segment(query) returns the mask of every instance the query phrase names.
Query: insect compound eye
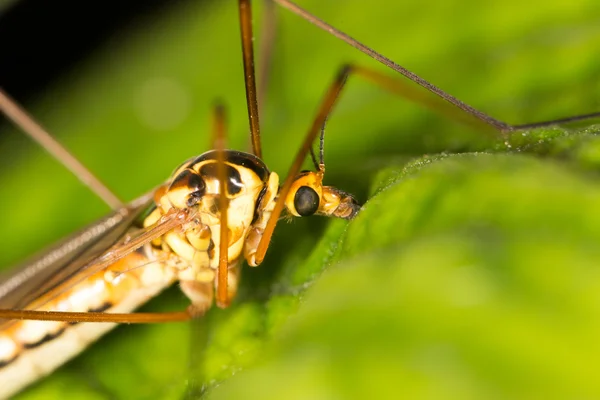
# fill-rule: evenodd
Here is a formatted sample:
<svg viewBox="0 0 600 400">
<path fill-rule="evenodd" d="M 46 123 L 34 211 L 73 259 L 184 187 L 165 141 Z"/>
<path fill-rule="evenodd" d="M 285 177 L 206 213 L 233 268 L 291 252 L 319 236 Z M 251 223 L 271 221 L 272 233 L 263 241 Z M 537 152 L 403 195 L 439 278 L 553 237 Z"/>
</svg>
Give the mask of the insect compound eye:
<svg viewBox="0 0 600 400">
<path fill-rule="evenodd" d="M 314 214 L 318 210 L 319 204 L 320 199 L 318 194 L 315 190 L 308 186 L 301 186 L 297 191 L 294 197 L 294 206 L 297 212 L 301 216 L 309 216 Z"/>
</svg>

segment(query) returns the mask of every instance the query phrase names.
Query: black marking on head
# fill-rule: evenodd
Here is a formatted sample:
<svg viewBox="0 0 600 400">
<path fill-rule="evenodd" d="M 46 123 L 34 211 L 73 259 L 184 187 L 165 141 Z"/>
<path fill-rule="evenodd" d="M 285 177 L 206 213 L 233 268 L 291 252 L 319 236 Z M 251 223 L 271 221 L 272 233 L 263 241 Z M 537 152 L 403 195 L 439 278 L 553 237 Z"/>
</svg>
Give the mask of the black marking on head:
<svg viewBox="0 0 600 400">
<path fill-rule="evenodd" d="M 23 347 L 27 349 L 31 349 L 39 346 L 58 337 L 63 333 L 65 329 L 63 328 L 58 331 L 54 333 L 47 333 L 46 335 L 36 342 L 30 343 L 25 343 L 24 342 Z"/>
<path fill-rule="evenodd" d="M 194 171 L 190 169 L 185 169 L 172 181 L 170 187 L 169 185 L 169 190 L 175 190 L 181 188 L 189 190 L 191 192 L 186 202 L 187 206 L 190 207 L 198 203 L 199 199 L 205 194 L 205 183 L 201 176 L 200 176 Z"/>
<path fill-rule="evenodd" d="M 251 154 L 233 150 L 225 150 L 225 161 L 231 164 L 242 166 L 251 170 L 264 182 L 267 182 L 270 172 L 262 160 Z M 189 164 L 191 166 L 200 162 L 211 160 L 217 160 L 218 151 L 213 150 L 204 153 L 196 158 L 194 161 Z"/>
<path fill-rule="evenodd" d="M 88 312 L 103 312 L 111 308 L 113 305 L 111 302 L 107 301 L 104 302 L 104 303 L 97 307 L 88 309 Z"/>
<path fill-rule="evenodd" d="M 294 206 L 297 213 L 301 216 L 309 216 L 314 214 L 318 210 L 319 204 L 320 199 L 318 194 L 315 190 L 308 186 L 301 186 L 297 191 L 294 197 Z"/>
<path fill-rule="evenodd" d="M 176 176 L 171 183 L 169 187 L 169 190 L 173 189 L 186 188 L 197 186 L 205 184 L 203 182 L 199 182 L 200 179 L 194 171 L 189 169 L 185 169 Z"/>
<path fill-rule="evenodd" d="M 235 195 L 239 193 L 244 187 L 239 171 L 235 168 L 229 165 L 225 165 L 227 180 L 227 193 L 230 195 Z M 218 178 L 218 166 L 217 162 L 212 162 L 206 164 L 201 167 L 200 172 L 201 175 L 206 178 Z"/>
<path fill-rule="evenodd" d="M 261 205 L 262 200 L 267 191 L 267 185 L 264 185 L 259 194 L 255 203 L 255 207 L 253 212 L 253 216 L 251 224 L 254 224 L 257 220 L 260 214 L 259 208 Z"/>
</svg>

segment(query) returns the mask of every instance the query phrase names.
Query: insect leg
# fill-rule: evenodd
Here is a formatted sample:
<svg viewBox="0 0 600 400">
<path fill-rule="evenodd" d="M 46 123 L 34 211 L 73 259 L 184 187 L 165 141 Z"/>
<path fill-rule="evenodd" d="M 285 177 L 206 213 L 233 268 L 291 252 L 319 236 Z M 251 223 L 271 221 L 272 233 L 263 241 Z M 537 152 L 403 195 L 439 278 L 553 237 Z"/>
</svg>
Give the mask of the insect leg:
<svg viewBox="0 0 600 400">
<path fill-rule="evenodd" d="M 262 154 L 260 138 L 260 127 L 256 88 L 256 83 L 254 67 L 252 17 L 250 0 L 239 0 L 239 9 L 241 34 L 245 84 L 248 113 L 252 143 L 253 152 L 257 157 L 262 158 Z"/>
<path fill-rule="evenodd" d="M 80 181 L 91 189 L 100 198 L 113 209 L 117 209 L 124 203 L 76 158 L 57 141 L 40 125 L 13 99 L 0 89 L 0 110 L 20 128 L 33 139 L 77 177 Z"/>
<path fill-rule="evenodd" d="M 341 40 L 412 81 L 416 84 L 431 92 L 460 109 L 499 131 L 508 131 L 513 130 L 511 126 L 484 113 L 474 108 L 451 95 L 388 58 L 367 46 L 322 20 L 288 0 L 273 0 L 281 6 L 296 14 L 307 21 Z"/>
<path fill-rule="evenodd" d="M 220 139 L 222 141 L 226 134 L 226 113 L 225 106 L 219 102 L 217 102 L 214 107 L 213 112 L 213 123 L 211 141 L 211 147 L 216 149 L 225 147 L 225 143 L 219 143 Z"/>
<path fill-rule="evenodd" d="M 214 144 L 217 151 L 217 172 L 220 191 L 218 204 L 220 212 L 219 260 L 217 276 L 217 284 L 216 305 L 222 308 L 229 306 L 228 286 L 229 240 L 228 212 L 229 200 L 227 190 L 227 172 L 225 162 L 225 149 L 226 145 L 224 108 L 218 105 L 215 109 L 215 121 Z"/>
<path fill-rule="evenodd" d="M 269 245 L 273 233 L 278 220 L 284 207 L 286 198 L 291 188 L 292 184 L 312 146 L 313 143 L 321 129 L 337 100 L 338 96 L 342 89 L 351 70 L 351 66 L 344 66 L 338 73 L 334 81 L 330 86 L 321 104 L 318 112 L 308 133 L 289 170 L 285 181 L 279 192 L 278 198 L 268 222 L 266 226 L 256 250 L 254 262 L 255 265 L 260 264 L 263 260 Z"/>
<path fill-rule="evenodd" d="M 448 103 L 443 101 L 439 98 L 431 96 L 407 82 L 399 78 L 390 76 L 371 68 L 355 65 L 351 65 L 352 72 L 385 89 L 406 99 L 421 105 L 458 122 L 473 126 L 477 128 L 485 127 L 490 128 L 490 125 L 485 126 L 480 120 L 475 119 L 473 115 L 462 112 Z M 507 125 L 508 129 L 499 132 L 505 134 L 510 131 L 535 128 L 568 123 L 596 118 L 600 117 L 600 112 L 580 115 L 559 119 L 519 125 Z"/>
<path fill-rule="evenodd" d="M 596 113 L 585 114 L 568 117 L 559 119 L 539 122 L 525 124 L 515 125 L 512 127 L 516 130 L 537 128 L 554 125 L 558 125 L 563 124 L 575 122 L 587 120 L 600 118 L 600 112 L 594 112 Z"/>
<path fill-rule="evenodd" d="M 0 309 L 0 319 L 17 320 L 65 321 L 74 323 L 87 322 L 137 323 L 156 323 L 186 321 L 192 319 L 195 315 L 187 311 L 156 313 L 114 313 L 92 312 L 72 312 L 50 311 L 22 310 L 16 310 Z"/>
<path fill-rule="evenodd" d="M 416 84 L 433 93 L 462 111 L 486 124 L 500 132 L 505 133 L 517 130 L 541 127 L 596 118 L 600 118 L 600 112 L 575 116 L 554 120 L 518 125 L 512 125 L 496 119 L 472 107 L 451 95 L 393 61 L 315 16 L 300 7 L 289 0 L 273 0 L 281 6 L 296 14 L 312 24 L 329 33 L 389 68 L 399 73 Z M 455 114 L 452 118 L 457 118 Z"/>
<path fill-rule="evenodd" d="M 279 193 L 279 197 L 263 233 L 254 255 L 254 264 L 257 265 L 261 263 L 266 253 L 268 246 L 279 216 L 283 210 L 285 201 L 292 184 L 303 163 L 304 159 L 310 151 L 313 143 L 330 113 L 349 75 L 353 73 L 357 73 L 367 77 L 384 87 L 394 89 L 401 94 L 405 94 L 405 85 L 397 86 L 398 81 L 388 77 L 378 72 L 351 65 L 345 65 L 341 69 L 326 95 L 312 126 L 306 136 L 302 146 L 297 155 L 289 171 L 286 179 Z M 410 92 L 412 96 L 406 96 L 413 100 L 425 104 L 429 104 L 425 98 L 416 95 L 417 92 Z M 319 170 L 324 169 L 322 157 L 319 161 Z M 438 100 L 437 103 L 432 103 L 431 106 L 441 103 Z M 479 118 L 478 116 L 471 114 L 475 117 Z"/>
<path fill-rule="evenodd" d="M 205 311 L 209 309 L 212 304 L 214 293 L 213 289 L 214 283 L 212 282 L 202 282 L 190 280 L 191 281 L 181 281 L 180 285 L 181 289 L 188 298 L 191 299 L 192 303 L 188 308 L 189 313 L 195 316 L 203 315 Z"/>
<path fill-rule="evenodd" d="M 278 17 L 275 6 L 272 0 L 264 0 L 263 21 L 261 28 L 261 34 L 258 53 L 258 66 L 257 79 L 258 83 L 257 94 L 257 98 L 259 109 L 259 115 L 263 115 L 264 104 L 269 83 L 269 79 L 272 63 L 272 59 L 278 25 Z"/>
</svg>

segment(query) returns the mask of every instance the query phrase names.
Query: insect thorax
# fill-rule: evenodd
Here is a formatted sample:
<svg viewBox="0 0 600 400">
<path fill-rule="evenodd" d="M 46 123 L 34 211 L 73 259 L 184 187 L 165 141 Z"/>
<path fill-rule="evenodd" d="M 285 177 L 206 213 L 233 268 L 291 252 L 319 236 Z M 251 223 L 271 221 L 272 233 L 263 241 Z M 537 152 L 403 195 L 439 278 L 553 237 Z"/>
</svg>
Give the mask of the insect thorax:
<svg viewBox="0 0 600 400">
<path fill-rule="evenodd" d="M 180 280 L 188 281 L 211 282 L 214 278 L 214 269 L 218 267 L 221 211 L 219 205 L 219 196 L 226 195 L 229 201 L 227 211 L 229 235 L 228 254 L 229 265 L 234 268 L 238 263 L 243 250 L 246 253 L 255 251 L 252 231 L 264 227 L 272 209 L 278 186 L 278 175 L 271 173 L 260 159 L 251 154 L 230 150 L 226 150 L 225 154 L 226 186 L 221 189 L 218 177 L 217 151 L 210 151 L 187 161 L 177 168 L 165 185 L 158 189 L 155 196 L 156 209 L 143 221 L 145 226 L 152 225 L 172 209 L 191 209 L 196 215 L 192 222 L 185 225 L 180 230 L 170 232 L 153 242 L 154 251 L 173 254 L 179 263 L 177 274 Z"/>
</svg>

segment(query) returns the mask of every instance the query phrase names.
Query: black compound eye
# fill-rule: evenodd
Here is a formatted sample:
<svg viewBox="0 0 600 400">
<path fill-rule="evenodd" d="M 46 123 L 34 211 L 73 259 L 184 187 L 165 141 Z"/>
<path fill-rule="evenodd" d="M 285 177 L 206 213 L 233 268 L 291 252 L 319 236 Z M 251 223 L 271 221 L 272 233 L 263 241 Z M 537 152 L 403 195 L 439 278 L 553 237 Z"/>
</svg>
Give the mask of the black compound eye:
<svg viewBox="0 0 600 400">
<path fill-rule="evenodd" d="M 314 214 L 318 210 L 319 204 L 319 196 L 315 190 L 308 186 L 301 186 L 296 193 L 294 199 L 294 206 L 297 212 L 301 216 L 309 216 Z"/>
</svg>

